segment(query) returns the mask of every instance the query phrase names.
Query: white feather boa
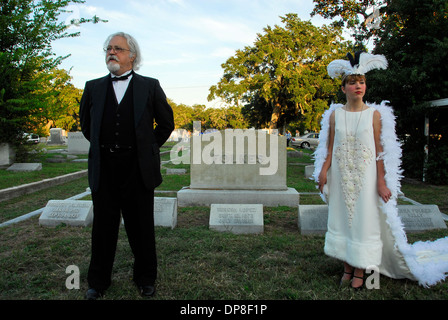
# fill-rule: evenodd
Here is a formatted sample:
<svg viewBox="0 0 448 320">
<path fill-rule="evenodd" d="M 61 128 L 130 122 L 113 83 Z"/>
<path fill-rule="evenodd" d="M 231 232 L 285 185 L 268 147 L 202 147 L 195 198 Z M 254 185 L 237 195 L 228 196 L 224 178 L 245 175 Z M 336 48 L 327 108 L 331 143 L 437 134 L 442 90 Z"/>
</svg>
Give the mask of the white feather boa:
<svg viewBox="0 0 448 320">
<path fill-rule="evenodd" d="M 397 201 L 401 186 L 400 179 L 402 178 L 401 161 L 401 145 L 397 138 L 395 130 L 395 118 L 392 108 L 387 105 L 388 101 L 383 101 L 380 105 L 368 103 L 368 106 L 373 107 L 380 112 L 382 124 L 381 141 L 383 148 L 382 158 L 386 169 L 385 179 L 388 187 L 392 193 L 391 199 L 386 203 L 382 202 L 381 212 L 386 216 L 386 221 L 392 233 L 395 243 L 395 247 L 405 260 L 407 270 L 403 272 L 403 277 L 410 272 L 420 285 L 427 287 L 444 280 L 448 275 L 448 237 L 443 238 L 435 241 L 417 242 L 413 244 L 409 244 L 404 230 L 404 226 L 398 214 Z M 314 153 L 315 163 L 315 168 L 312 178 L 317 182 L 321 170 L 327 156 L 328 150 L 329 122 L 330 116 L 335 109 L 344 106 L 340 104 L 332 104 L 328 110 L 323 114 L 321 125 L 320 140 L 319 144 Z M 326 198 L 322 195 L 322 199 L 326 202 Z"/>
</svg>

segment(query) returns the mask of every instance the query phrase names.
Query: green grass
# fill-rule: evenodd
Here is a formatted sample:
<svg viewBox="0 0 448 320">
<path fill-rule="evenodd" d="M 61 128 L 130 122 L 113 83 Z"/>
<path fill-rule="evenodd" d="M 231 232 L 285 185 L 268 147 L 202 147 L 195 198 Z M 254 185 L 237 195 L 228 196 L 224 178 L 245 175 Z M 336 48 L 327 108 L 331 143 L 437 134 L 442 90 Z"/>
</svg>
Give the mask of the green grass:
<svg viewBox="0 0 448 320">
<path fill-rule="evenodd" d="M 178 209 L 178 226 L 174 229 L 156 227 L 156 234 L 159 271 L 155 300 L 365 300 L 448 300 L 448 282 L 442 283 L 427 289 L 410 280 L 395 280 L 380 276 L 380 290 L 365 290 L 357 293 L 349 289 L 340 289 L 338 284 L 342 271 L 342 263 L 327 256 L 323 253 L 324 237 L 300 235 L 297 225 L 297 208 L 284 207 L 264 208 L 264 233 L 260 235 L 236 235 L 208 230 L 209 207 L 192 207 Z M 38 216 L 0 229 L 0 300 L 82 300 L 87 289 L 86 278 L 90 255 L 90 239 L 91 227 L 71 227 L 64 225 L 52 228 L 38 226 Z M 87 178 L 82 178 L 65 185 L 47 189 L 38 193 L 0 203 L 0 222 L 45 206 L 49 199 L 64 199 L 84 191 L 87 186 Z M 104 300 L 142 300 L 132 282 L 132 255 L 125 232 L 121 227 L 114 269 L 112 285 L 106 293 Z M 403 186 L 406 196 L 419 202 L 443 205 L 446 200 L 447 186 L 434 187 L 425 184 L 404 182 Z M 302 158 L 288 158 L 288 185 L 297 188 L 299 192 L 316 192 L 314 184 L 303 177 L 304 164 L 310 163 L 309 155 Z M 179 176 L 164 176 L 164 182 L 158 189 L 175 191 L 189 184 L 189 174 Z M 68 290 L 64 285 L 68 275 L 65 271 L 69 265 L 79 266 L 81 277 L 81 289 Z M 436 239 L 448 235 L 446 229 L 408 235 L 410 242 Z M 301 203 L 321 203 L 320 197 L 313 195 L 301 195 Z M 429 189 L 427 196 L 418 197 Z"/>
<path fill-rule="evenodd" d="M 16 172 L 4 170 L 0 170 L 0 189 L 3 189 L 19 185 L 38 181 L 78 171 L 87 169 L 87 162 L 71 162 L 66 153 L 58 152 L 52 153 L 40 152 L 34 156 L 34 157 L 30 162 L 42 163 L 42 170 L 30 172 Z M 52 163 L 50 159 L 57 159 L 55 158 L 64 159 L 66 162 L 56 163 Z M 87 155 L 77 155 L 78 159 L 83 159 L 87 158 Z M 42 150 L 45 145 L 40 145 L 37 150 Z M 55 149 L 55 147 L 48 147 L 51 149 Z"/>
</svg>

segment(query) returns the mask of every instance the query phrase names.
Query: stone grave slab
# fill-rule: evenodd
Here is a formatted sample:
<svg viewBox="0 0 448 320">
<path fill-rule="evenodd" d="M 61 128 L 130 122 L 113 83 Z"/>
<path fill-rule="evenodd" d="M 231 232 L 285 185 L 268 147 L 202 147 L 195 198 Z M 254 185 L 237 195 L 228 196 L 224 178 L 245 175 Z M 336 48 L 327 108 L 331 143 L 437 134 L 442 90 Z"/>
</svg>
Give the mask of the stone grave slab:
<svg viewBox="0 0 448 320">
<path fill-rule="evenodd" d="M 444 221 L 440 211 L 437 205 L 398 205 L 398 213 L 404 225 L 406 232 L 412 232 L 428 230 L 435 229 L 446 229 L 447 227 Z"/>
<path fill-rule="evenodd" d="M 13 163 L 9 168 L 8 166 L 7 171 L 38 171 L 42 170 L 42 163 Z"/>
<path fill-rule="evenodd" d="M 50 200 L 44 209 L 39 219 L 39 224 L 45 226 L 56 226 L 62 223 L 64 223 L 70 226 L 87 226 L 91 224 L 93 220 L 93 205 L 92 201 L 84 200 Z"/>
<path fill-rule="evenodd" d="M 179 175 L 186 174 L 187 170 L 185 169 L 169 168 L 166 169 L 166 174 L 169 175 Z"/>
<path fill-rule="evenodd" d="M 328 213 L 328 205 L 298 205 L 298 226 L 301 234 L 325 234 L 327 229 Z"/>
<path fill-rule="evenodd" d="M 435 229 L 447 229 L 447 226 L 437 205 L 398 205 L 398 214 L 402 221 L 406 232 L 410 233 L 414 232 L 418 232 Z M 327 205 L 298 205 L 298 223 L 300 234 L 323 234 L 327 231 L 328 209 Z"/>
<path fill-rule="evenodd" d="M 211 204 L 210 211 L 209 228 L 215 230 L 223 232 L 231 232 L 235 234 L 258 234 L 263 233 L 264 229 L 263 214 L 263 204 Z"/>
<path fill-rule="evenodd" d="M 305 178 L 311 178 L 314 172 L 315 167 L 313 166 L 315 165 L 309 165 L 305 166 Z"/>
<path fill-rule="evenodd" d="M 177 198 L 169 197 L 154 197 L 154 222 L 155 226 L 161 226 L 175 228 L 177 224 Z"/>
</svg>

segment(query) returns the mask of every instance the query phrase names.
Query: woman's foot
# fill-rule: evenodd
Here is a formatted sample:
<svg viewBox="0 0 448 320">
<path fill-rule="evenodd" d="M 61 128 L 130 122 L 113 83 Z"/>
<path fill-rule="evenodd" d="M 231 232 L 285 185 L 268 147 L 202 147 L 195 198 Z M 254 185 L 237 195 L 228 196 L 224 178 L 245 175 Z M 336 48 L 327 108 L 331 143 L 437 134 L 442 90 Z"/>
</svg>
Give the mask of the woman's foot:
<svg viewBox="0 0 448 320">
<path fill-rule="evenodd" d="M 364 285 L 364 270 L 359 269 L 355 269 L 351 283 L 351 287 L 356 290 L 362 289 Z"/>
<path fill-rule="evenodd" d="M 340 282 L 340 286 L 343 287 L 347 287 L 349 286 L 353 276 L 354 268 L 349 265 L 345 263 L 344 266 L 344 272 Z"/>
</svg>

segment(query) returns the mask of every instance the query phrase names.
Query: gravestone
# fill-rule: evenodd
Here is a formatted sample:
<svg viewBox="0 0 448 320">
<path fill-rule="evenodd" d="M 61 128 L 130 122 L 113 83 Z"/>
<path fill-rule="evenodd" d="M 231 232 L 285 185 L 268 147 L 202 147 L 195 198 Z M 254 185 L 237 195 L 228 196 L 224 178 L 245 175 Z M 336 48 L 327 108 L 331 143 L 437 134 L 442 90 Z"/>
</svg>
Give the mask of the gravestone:
<svg viewBox="0 0 448 320">
<path fill-rule="evenodd" d="M 186 171 L 188 170 L 184 169 L 172 168 L 167 168 L 166 170 L 166 174 L 169 175 L 179 175 L 186 174 Z"/>
<path fill-rule="evenodd" d="M 155 226 L 161 226 L 175 228 L 177 224 L 177 198 L 169 197 L 154 197 L 154 222 Z"/>
<path fill-rule="evenodd" d="M 209 227 L 211 229 L 223 232 L 231 232 L 235 234 L 258 234 L 263 233 L 264 229 L 263 216 L 263 204 L 211 204 L 210 210 Z"/>
<path fill-rule="evenodd" d="M 447 226 L 437 205 L 398 205 L 398 214 L 404 226 L 405 232 L 418 232 L 435 229 L 447 229 Z M 327 231 L 328 209 L 327 205 L 298 205 L 298 224 L 301 234 L 323 234 Z"/>
<path fill-rule="evenodd" d="M 15 153 L 10 143 L 0 143 L 0 166 L 13 164 L 12 163 L 14 162 L 15 154 Z"/>
<path fill-rule="evenodd" d="M 404 225 L 406 232 L 411 232 L 427 230 L 436 229 L 446 229 L 447 227 L 437 205 L 398 205 L 398 213 Z"/>
<path fill-rule="evenodd" d="M 50 200 L 44 209 L 39 219 L 39 224 L 43 226 L 56 226 L 62 223 L 64 223 L 70 226 L 89 226 L 93 220 L 93 205 L 92 201 L 82 200 Z"/>
<path fill-rule="evenodd" d="M 50 138 L 48 142 L 47 140 L 47 144 L 52 145 L 60 145 L 64 143 L 62 135 L 62 129 L 60 128 L 51 128 L 50 131 Z"/>
<path fill-rule="evenodd" d="M 327 229 L 328 213 L 328 205 L 298 205 L 298 226 L 301 234 L 325 234 Z"/>
<path fill-rule="evenodd" d="M 6 171 L 16 171 L 18 172 L 23 171 L 38 171 L 42 170 L 42 164 L 40 163 L 15 163 L 6 169 L 8 170 Z"/>
<path fill-rule="evenodd" d="M 315 169 L 314 165 L 308 165 L 306 166 L 305 167 L 305 178 L 310 178 L 312 177 L 314 172 L 314 167 Z"/>
<path fill-rule="evenodd" d="M 286 138 L 275 133 L 267 134 L 265 130 L 241 129 L 228 129 L 199 135 L 200 130 L 195 130 L 190 142 L 190 185 L 181 189 L 177 194 L 180 207 L 193 206 L 209 206 L 213 203 L 242 204 L 258 203 L 267 206 L 297 206 L 299 201 L 299 193 L 293 188 L 288 188 L 286 182 Z"/>
<path fill-rule="evenodd" d="M 73 154 L 87 154 L 89 150 L 90 144 L 90 143 L 84 136 L 82 132 L 68 132 L 67 135 L 67 152 Z"/>
</svg>

